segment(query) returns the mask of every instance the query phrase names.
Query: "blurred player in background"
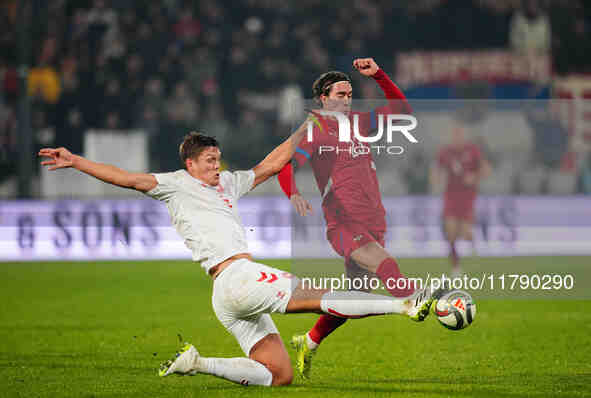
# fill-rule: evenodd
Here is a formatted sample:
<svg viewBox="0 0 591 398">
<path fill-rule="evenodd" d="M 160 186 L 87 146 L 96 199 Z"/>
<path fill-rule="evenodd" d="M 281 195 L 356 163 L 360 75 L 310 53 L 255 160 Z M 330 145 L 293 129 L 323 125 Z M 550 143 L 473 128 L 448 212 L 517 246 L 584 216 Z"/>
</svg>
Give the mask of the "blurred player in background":
<svg viewBox="0 0 591 398">
<path fill-rule="evenodd" d="M 354 150 L 367 145 L 351 137 L 351 142 L 340 142 L 338 138 L 338 124 L 336 119 L 313 112 L 316 117 L 312 140 L 303 139 L 298 146 L 293 162 L 284 167 L 278 176 L 281 187 L 292 203 L 298 215 L 305 216 L 312 211 L 310 204 L 300 195 L 295 184 L 293 172 L 308 163 L 312 168 L 323 200 L 322 207 L 327 227 L 327 238 L 336 252 L 344 258 L 347 278 L 379 278 L 393 297 L 407 297 L 413 294 L 415 287 L 406 282 L 395 259 L 385 250 L 386 214 L 381 198 L 375 164 L 371 152 Z M 315 98 L 323 110 L 343 112 L 352 122 L 354 114 L 359 116 L 359 133 L 364 136 L 370 136 L 377 125 L 378 115 L 411 113 L 411 108 L 402 92 L 372 58 L 355 59 L 352 66 L 363 75 L 373 78 L 383 91 L 390 103 L 371 112 L 353 112 L 351 108 L 353 90 L 349 76 L 343 72 L 333 71 L 321 75 L 314 83 L 312 88 Z M 346 318 L 322 315 L 308 334 L 292 336 L 292 344 L 296 350 L 296 370 L 304 377 L 308 377 L 312 358 L 320 342 L 345 322 Z M 320 152 L 321 147 L 334 149 Z"/>
<path fill-rule="evenodd" d="M 477 145 L 467 139 L 465 128 L 460 124 L 456 124 L 451 130 L 451 143 L 438 150 L 437 161 L 432 164 L 430 176 L 432 186 L 436 192 L 441 192 L 440 187 L 445 183 L 442 220 L 445 238 L 449 244 L 449 257 L 451 264 L 453 277 L 459 276 L 461 272 L 456 244 L 457 239 L 464 239 L 470 241 L 474 252 L 475 244 L 472 231 L 474 222 L 474 207 L 480 181 L 488 176 L 491 171 L 489 163 L 483 156 L 481 151 Z"/>
</svg>

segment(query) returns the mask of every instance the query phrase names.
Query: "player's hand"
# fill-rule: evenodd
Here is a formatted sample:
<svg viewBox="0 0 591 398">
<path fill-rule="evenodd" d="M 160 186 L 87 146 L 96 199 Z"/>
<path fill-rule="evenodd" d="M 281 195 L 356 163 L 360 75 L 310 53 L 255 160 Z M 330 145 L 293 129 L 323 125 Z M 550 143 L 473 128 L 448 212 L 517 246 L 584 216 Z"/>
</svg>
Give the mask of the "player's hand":
<svg viewBox="0 0 591 398">
<path fill-rule="evenodd" d="M 361 58 L 353 60 L 353 65 L 362 75 L 369 76 L 373 76 L 379 69 L 379 67 L 373 58 Z"/>
<path fill-rule="evenodd" d="M 67 168 L 72 167 L 73 161 L 73 156 L 67 149 L 63 148 L 44 148 L 39 151 L 38 156 L 49 158 L 51 159 L 40 162 L 44 166 L 51 166 L 48 168 L 50 171 L 62 168 Z"/>
<path fill-rule="evenodd" d="M 293 194 L 290 199 L 290 200 L 294 207 L 297 213 L 301 216 L 305 216 L 308 214 L 313 214 L 313 209 L 311 205 L 299 194 Z"/>
</svg>

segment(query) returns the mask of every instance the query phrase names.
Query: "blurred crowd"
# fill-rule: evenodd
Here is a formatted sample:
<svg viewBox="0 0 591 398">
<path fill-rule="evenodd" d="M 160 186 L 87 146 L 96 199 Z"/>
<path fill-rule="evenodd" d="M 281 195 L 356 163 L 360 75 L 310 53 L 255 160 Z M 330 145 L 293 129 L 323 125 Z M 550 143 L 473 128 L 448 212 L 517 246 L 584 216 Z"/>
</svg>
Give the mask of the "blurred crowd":
<svg viewBox="0 0 591 398">
<path fill-rule="evenodd" d="M 165 0 L 154 2 L 135 0 L 54 0 L 47 2 L 34 0 L 41 6 L 28 9 L 33 19 L 28 93 L 32 101 L 31 120 L 36 146 L 65 146 L 78 153 L 84 152 L 84 132 L 90 129 L 143 129 L 149 136 L 151 170 L 158 171 L 179 168 L 176 151 L 169 147 L 190 130 L 200 130 L 216 136 L 222 144 L 225 160 L 233 167 L 251 167 L 289 134 L 294 121 L 289 110 L 304 98 L 311 98 L 311 84 L 318 75 L 330 69 L 350 71 L 352 58 L 371 55 L 392 77 L 395 59 L 399 52 L 414 50 L 462 50 L 510 48 L 522 52 L 548 52 L 553 54 L 555 73 L 560 74 L 591 72 L 589 44 L 590 9 L 577 0 L 362 0 L 337 2 L 316 0 Z M 0 6 L 0 85 L 0 179 L 15 173 L 18 152 L 16 134 L 18 43 L 17 0 L 4 0 Z M 358 95 L 379 95 L 372 83 L 353 74 Z"/>
</svg>

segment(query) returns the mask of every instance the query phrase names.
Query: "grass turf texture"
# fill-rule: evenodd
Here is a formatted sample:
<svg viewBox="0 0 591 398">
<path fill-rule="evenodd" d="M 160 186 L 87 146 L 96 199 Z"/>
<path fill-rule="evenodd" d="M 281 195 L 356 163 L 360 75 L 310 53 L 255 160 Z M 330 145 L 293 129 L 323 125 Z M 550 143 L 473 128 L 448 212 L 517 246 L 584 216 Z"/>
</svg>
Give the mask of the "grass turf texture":
<svg viewBox="0 0 591 398">
<path fill-rule="evenodd" d="M 479 300 L 476 322 L 466 330 L 452 333 L 439 325 L 433 315 L 420 325 L 396 316 L 351 320 L 324 342 L 315 358 L 311 381 L 296 379 L 292 386 L 282 388 L 244 387 L 207 375 L 159 378 L 156 370 L 161 361 L 169 358 L 178 347 L 177 332 L 196 346 L 204 356 L 243 356 L 238 345 L 217 320 L 211 308 L 211 282 L 196 264 L 188 262 L 82 262 L 77 263 L 34 263 L 0 264 L 0 396 L 47 397 L 108 397 L 279 396 L 320 396 L 324 398 L 351 396 L 443 397 L 591 396 L 591 346 L 591 301 L 557 300 Z M 574 269 L 588 269 L 589 257 L 550 257 L 478 258 L 479 266 L 517 268 L 521 265 L 545 263 L 568 264 Z M 316 319 L 315 315 L 273 315 L 286 343 L 293 333 L 307 330 Z M 445 259 L 403 259 L 402 268 L 425 267 L 435 270 L 448 267 Z M 286 269 L 291 265 L 288 261 L 268 260 L 266 264 Z"/>
</svg>

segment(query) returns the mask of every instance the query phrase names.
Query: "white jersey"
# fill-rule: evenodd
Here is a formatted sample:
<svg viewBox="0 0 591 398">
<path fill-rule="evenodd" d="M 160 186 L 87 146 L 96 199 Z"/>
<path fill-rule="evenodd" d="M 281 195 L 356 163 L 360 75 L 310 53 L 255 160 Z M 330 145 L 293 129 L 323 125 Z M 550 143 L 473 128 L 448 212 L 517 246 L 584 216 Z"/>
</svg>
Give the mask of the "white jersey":
<svg viewBox="0 0 591 398">
<path fill-rule="evenodd" d="M 185 169 L 168 173 L 154 174 L 158 183 L 156 187 L 145 193 L 150 197 L 165 202 L 173 225 L 184 240 L 185 244 L 192 252 L 193 261 L 201 261 L 201 265 L 207 273 L 211 267 L 237 254 L 248 252 L 246 234 L 238 213 L 237 200 L 252 189 L 255 177 L 254 171 L 220 172 L 219 186 L 210 186 L 193 177 Z"/>
</svg>

